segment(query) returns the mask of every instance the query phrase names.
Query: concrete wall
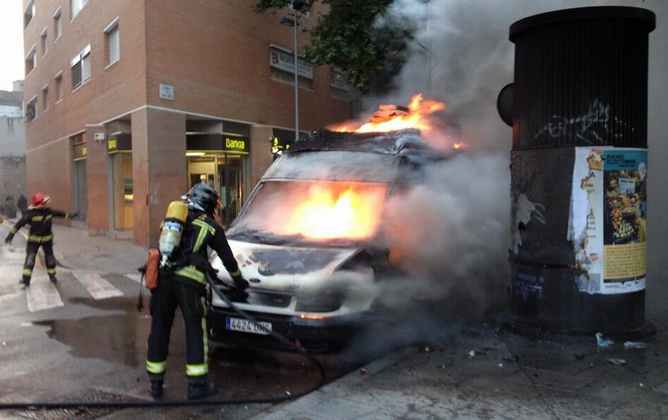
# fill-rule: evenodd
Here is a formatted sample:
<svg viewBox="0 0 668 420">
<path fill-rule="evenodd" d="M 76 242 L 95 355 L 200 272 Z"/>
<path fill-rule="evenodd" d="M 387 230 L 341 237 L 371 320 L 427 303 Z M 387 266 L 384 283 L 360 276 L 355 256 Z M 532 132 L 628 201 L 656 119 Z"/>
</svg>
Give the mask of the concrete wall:
<svg viewBox="0 0 668 420">
<path fill-rule="evenodd" d="M 23 118 L 0 116 L 0 156 L 25 156 L 25 128 Z"/>
<path fill-rule="evenodd" d="M 21 156 L 16 156 L 10 157 L 4 156 L 0 158 L 0 207 L 3 206 L 7 197 L 11 197 L 15 206 L 20 193 L 25 195 L 25 157 Z"/>
</svg>

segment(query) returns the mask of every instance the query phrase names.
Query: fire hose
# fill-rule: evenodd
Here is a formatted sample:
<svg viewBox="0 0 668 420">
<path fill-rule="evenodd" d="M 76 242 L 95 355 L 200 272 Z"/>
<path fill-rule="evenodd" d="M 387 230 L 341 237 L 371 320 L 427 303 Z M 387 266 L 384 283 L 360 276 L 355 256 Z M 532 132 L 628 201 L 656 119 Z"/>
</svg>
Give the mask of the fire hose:
<svg viewBox="0 0 668 420">
<path fill-rule="evenodd" d="M 94 402 L 84 401 L 68 401 L 54 402 L 42 401 L 15 403 L 0 403 L 0 410 L 44 410 L 85 408 L 92 409 L 103 409 L 116 408 L 120 409 L 133 408 L 149 408 L 172 407 L 256 404 L 274 404 L 298 398 L 317 390 L 324 384 L 326 377 L 323 365 L 300 344 L 292 341 L 283 335 L 265 327 L 252 316 L 240 309 L 224 294 L 211 285 L 210 289 L 218 296 L 237 314 L 252 323 L 275 339 L 295 350 L 309 362 L 317 368 L 320 377 L 318 383 L 311 388 L 296 394 L 287 393 L 281 397 L 246 399 L 216 399 L 194 400 L 146 401 L 119 401 L 115 402 L 109 401 Z M 137 309 L 141 311 L 143 307 L 143 274 L 140 283 L 140 291 Z"/>
</svg>

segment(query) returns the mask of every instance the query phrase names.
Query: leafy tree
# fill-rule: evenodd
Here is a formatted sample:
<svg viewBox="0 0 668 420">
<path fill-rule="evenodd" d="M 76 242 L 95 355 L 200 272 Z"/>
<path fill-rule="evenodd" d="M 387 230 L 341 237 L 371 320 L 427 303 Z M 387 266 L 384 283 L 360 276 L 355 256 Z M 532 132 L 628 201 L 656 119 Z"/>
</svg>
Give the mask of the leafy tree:
<svg viewBox="0 0 668 420">
<path fill-rule="evenodd" d="M 388 13 L 388 9 L 394 0 L 320 0 L 329 11 L 319 19 L 315 27 L 311 29 L 311 43 L 305 47 L 306 59 L 315 64 L 326 64 L 334 66 L 342 70 L 353 85 L 364 92 L 373 91 L 378 92 L 388 88 L 394 76 L 398 74 L 407 57 L 407 44 L 412 39 L 415 29 L 411 24 L 395 18 Z M 256 0 L 256 9 L 260 12 L 275 8 L 288 7 L 293 0 Z M 302 11 L 306 11 L 313 6 L 313 0 L 300 1 L 303 7 Z"/>
</svg>

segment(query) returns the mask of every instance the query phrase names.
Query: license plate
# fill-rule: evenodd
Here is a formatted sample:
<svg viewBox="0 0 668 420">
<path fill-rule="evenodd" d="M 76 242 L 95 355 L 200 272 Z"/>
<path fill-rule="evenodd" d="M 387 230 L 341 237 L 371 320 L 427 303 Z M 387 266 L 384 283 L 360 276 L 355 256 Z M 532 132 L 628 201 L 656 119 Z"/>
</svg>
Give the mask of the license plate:
<svg viewBox="0 0 668 420">
<path fill-rule="evenodd" d="M 229 330 L 249 333 L 263 335 L 269 335 L 272 330 L 272 324 L 269 322 L 260 321 L 252 322 L 248 320 L 240 318 L 235 318 L 231 317 L 226 319 L 226 328 Z"/>
</svg>

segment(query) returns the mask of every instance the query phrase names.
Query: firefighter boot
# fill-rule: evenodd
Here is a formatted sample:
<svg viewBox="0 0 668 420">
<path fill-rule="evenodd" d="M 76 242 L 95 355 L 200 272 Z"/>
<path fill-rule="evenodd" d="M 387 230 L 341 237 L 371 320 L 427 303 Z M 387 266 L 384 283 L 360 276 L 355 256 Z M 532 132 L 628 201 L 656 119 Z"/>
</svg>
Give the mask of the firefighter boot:
<svg viewBox="0 0 668 420">
<path fill-rule="evenodd" d="M 29 288 L 31 280 L 29 278 L 23 277 L 19 282 L 23 289 Z"/>
<path fill-rule="evenodd" d="M 163 375 L 149 375 L 150 383 L 150 389 L 151 397 L 155 400 L 161 400 L 163 393 Z"/>
<path fill-rule="evenodd" d="M 209 384 L 207 375 L 199 377 L 188 377 L 188 385 L 187 396 L 188 400 L 199 400 L 207 398 L 216 394 L 217 390 L 213 385 Z"/>
<path fill-rule="evenodd" d="M 54 285 L 58 283 L 58 279 L 56 278 L 55 274 L 49 276 L 50 280 Z"/>
</svg>

